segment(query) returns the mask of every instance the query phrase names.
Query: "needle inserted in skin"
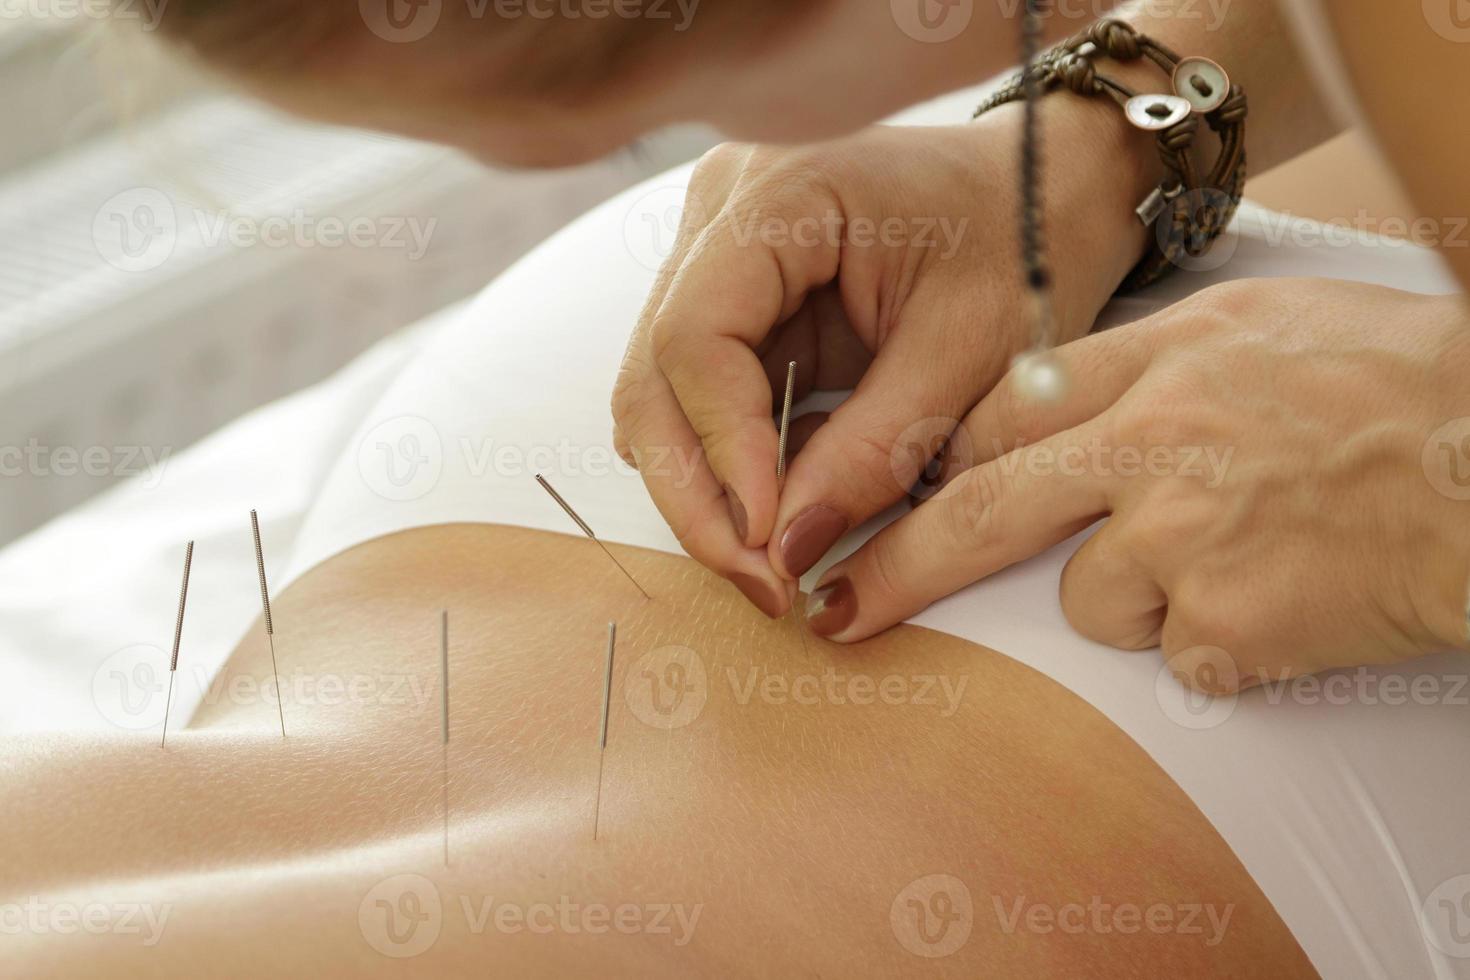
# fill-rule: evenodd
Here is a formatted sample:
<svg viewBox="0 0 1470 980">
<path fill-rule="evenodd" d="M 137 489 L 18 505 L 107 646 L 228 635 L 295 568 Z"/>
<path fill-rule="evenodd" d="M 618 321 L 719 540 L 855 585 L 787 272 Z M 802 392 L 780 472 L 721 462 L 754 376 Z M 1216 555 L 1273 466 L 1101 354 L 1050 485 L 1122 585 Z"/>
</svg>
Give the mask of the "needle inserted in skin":
<svg viewBox="0 0 1470 980">
<path fill-rule="evenodd" d="M 178 606 L 175 632 L 172 650 L 168 690 L 166 697 L 165 715 L 160 747 L 165 748 L 172 692 L 180 649 L 182 628 L 184 619 L 194 546 L 194 542 L 190 541 L 187 545 L 181 589 Z"/>
<path fill-rule="evenodd" d="M 778 481 L 784 481 L 787 464 L 788 443 L 797 365 L 796 360 L 788 363 L 787 379 L 780 423 L 777 468 Z"/>
<path fill-rule="evenodd" d="M 600 727 L 599 746 L 599 762 L 594 819 L 594 841 L 598 840 L 598 831 L 600 819 L 600 804 L 610 708 L 610 703 L 616 636 L 616 623 L 608 623 L 608 643 L 607 647 L 604 690 Z"/>
<path fill-rule="evenodd" d="M 573 509 L 567 502 L 549 483 L 544 477 L 538 474 L 536 480 L 585 534 L 590 539 L 599 546 L 608 557 L 640 592 L 647 599 L 651 601 L 651 597 L 597 536 L 590 527 Z"/>
<path fill-rule="evenodd" d="M 276 687 L 278 713 L 282 737 L 286 737 L 283 710 L 283 694 L 281 688 L 273 637 L 273 623 L 270 605 L 257 512 L 252 509 L 250 514 L 264 617 L 272 666 Z"/>
<path fill-rule="evenodd" d="M 442 680 L 441 727 L 442 757 L 441 778 L 442 794 L 444 866 L 449 867 L 449 811 L 448 778 L 449 712 L 448 626 L 448 615 L 447 610 L 442 613 L 441 626 L 441 676 Z"/>
</svg>

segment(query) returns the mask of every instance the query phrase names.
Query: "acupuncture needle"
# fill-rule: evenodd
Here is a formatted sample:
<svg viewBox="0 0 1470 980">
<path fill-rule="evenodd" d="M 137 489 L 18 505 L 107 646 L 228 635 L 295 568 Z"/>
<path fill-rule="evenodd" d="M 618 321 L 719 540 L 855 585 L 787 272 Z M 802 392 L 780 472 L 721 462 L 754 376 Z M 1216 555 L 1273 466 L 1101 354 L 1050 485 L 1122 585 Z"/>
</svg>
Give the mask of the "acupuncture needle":
<svg viewBox="0 0 1470 980">
<path fill-rule="evenodd" d="M 284 698 L 281 686 L 273 637 L 273 624 L 257 512 L 252 508 L 250 515 L 257 565 L 264 619 L 276 688 L 278 713 L 282 738 L 287 738 L 284 724 L 283 703 Z"/>
<path fill-rule="evenodd" d="M 162 737 L 160 747 L 166 747 L 166 741 L 171 700 L 180 649 L 181 635 L 185 612 L 194 546 L 194 541 L 187 543 L 182 583 L 178 606 L 175 631 L 171 658 L 168 690 L 166 700 Z"/>
<path fill-rule="evenodd" d="M 449 761 L 448 755 L 449 743 L 449 669 L 448 665 L 449 633 L 449 619 L 447 609 L 442 613 L 441 624 L 441 737 L 442 750 L 441 773 L 443 828 L 444 867 L 449 867 L 449 806 L 448 783 Z"/>
<path fill-rule="evenodd" d="M 797 361 L 788 362 L 787 378 L 780 421 L 777 469 L 778 486 L 783 485 L 786 473 L 790 426 L 797 366 Z M 804 631 L 796 615 L 796 607 L 793 601 L 791 612 L 793 623 L 805 652 L 807 651 Z"/>
<path fill-rule="evenodd" d="M 778 482 L 784 483 L 787 466 L 787 457 L 789 434 L 797 365 L 796 360 L 788 363 L 787 377 L 780 423 L 777 468 Z"/>
<path fill-rule="evenodd" d="M 597 536 L 590 527 L 575 511 L 570 505 L 550 484 L 543 476 L 538 474 L 535 478 L 542 487 L 577 525 L 587 537 L 597 544 L 608 557 L 639 591 L 647 599 L 651 601 L 651 597 L 623 565 Z"/>
<path fill-rule="evenodd" d="M 609 720 L 611 691 L 616 639 L 616 623 L 609 622 L 608 629 L 604 690 L 600 725 L 599 748 L 599 763 L 594 814 L 594 841 L 598 840 L 598 831 L 600 820 L 600 806 Z"/>
</svg>

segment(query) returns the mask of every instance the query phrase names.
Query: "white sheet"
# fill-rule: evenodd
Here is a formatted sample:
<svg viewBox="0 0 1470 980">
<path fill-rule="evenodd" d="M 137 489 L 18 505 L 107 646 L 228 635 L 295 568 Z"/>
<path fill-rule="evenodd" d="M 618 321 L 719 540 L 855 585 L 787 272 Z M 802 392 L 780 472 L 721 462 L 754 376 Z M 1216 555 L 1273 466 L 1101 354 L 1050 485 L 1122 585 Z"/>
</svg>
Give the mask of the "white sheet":
<svg viewBox="0 0 1470 980">
<path fill-rule="evenodd" d="M 0 735 L 22 731 L 155 730 L 162 722 L 165 697 L 162 685 L 172 642 L 186 540 L 196 540 L 173 716 L 175 725 L 186 718 L 224 660 L 261 613 L 248 511 L 258 509 L 268 570 L 284 569 L 297 531 L 340 449 L 365 413 L 439 320 L 433 317 L 417 330 L 405 331 L 379 344 L 330 380 L 246 416 L 183 453 L 165 460 L 160 472 L 129 481 L 0 551 Z"/>
<path fill-rule="evenodd" d="M 258 413 L 175 460 L 158 487 L 129 486 L 50 526 L 0 554 L 0 601 L 6 627 L 0 641 L 0 731 L 118 724 L 110 671 L 126 662 L 113 653 L 141 642 L 161 654 L 170 644 L 183 541 L 199 539 L 175 720 L 193 709 L 200 689 L 259 611 L 246 512 L 260 508 L 276 588 L 342 548 L 403 527 L 449 521 L 488 521 L 568 531 L 565 519 L 536 488 L 531 473 L 544 469 L 605 538 L 676 552 L 677 547 L 636 480 L 611 454 L 606 406 L 619 353 L 652 276 L 640 230 L 658 221 L 688 174 L 681 170 L 623 195 L 563 232 L 488 289 L 465 315 L 441 329 L 412 364 L 402 343 L 386 345 L 325 386 Z M 1463 702 L 1420 705 L 1298 703 L 1272 707 L 1260 693 L 1208 709 L 1216 727 L 1195 729 L 1171 679 L 1160 686 L 1158 655 L 1127 655 L 1085 642 L 1066 627 L 1056 600 L 1056 576 L 1074 541 L 938 604 L 914 621 L 986 644 L 1042 670 L 1099 707 L 1153 755 L 1222 831 L 1325 976 L 1338 977 L 1470 976 L 1470 961 L 1445 955 L 1425 940 L 1419 914 L 1461 896 L 1456 877 L 1470 872 L 1470 838 L 1459 824 L 1470 800 L 1470 713 Z M 1433 257 L 1410 247 L 1378 243 L 1312 248 L 1270 244 L 1282 227 L 1278 219 L 1247 208 L 1238 249 L 1225 271 L 1173 278 L 1151 297 L 1116 304 L 1108 318 L 1129 319 L 1214 279 L 1250 275 L 1334 275 L 1425 291 L 1446 291 L 1451 285 Z M 1398 675 L 1450 678 L 1467 674 L 1467 657 L 1427 659 Z M 919 122 L 960 118 L 971 96 L 959 96 L 913 115 Z M 1440 928 L 1438 945 L 1463 957 L 1470 947 Z M 843 547 L 855 547 L 879 522 L 853 533 Z"/>
</svg>

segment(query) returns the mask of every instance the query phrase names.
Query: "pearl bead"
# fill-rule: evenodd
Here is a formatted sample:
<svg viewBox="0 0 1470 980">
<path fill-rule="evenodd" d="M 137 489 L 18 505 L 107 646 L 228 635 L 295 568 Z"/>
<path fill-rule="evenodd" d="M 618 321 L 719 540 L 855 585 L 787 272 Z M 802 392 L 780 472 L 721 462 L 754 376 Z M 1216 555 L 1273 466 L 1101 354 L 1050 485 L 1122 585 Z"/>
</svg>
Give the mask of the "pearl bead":
<svg viewBox="0 0 1470 980">
<path fill-rule="evenodd" d="M 1065 399 L 1070 388 L 1067 372 L 1051 351 L 1032 351 L 1018 356 L 1012 365 L 1013 383 L 1017 394 L 1025 401 L 1049 404 L 1056 404 Z"/>
</svg>

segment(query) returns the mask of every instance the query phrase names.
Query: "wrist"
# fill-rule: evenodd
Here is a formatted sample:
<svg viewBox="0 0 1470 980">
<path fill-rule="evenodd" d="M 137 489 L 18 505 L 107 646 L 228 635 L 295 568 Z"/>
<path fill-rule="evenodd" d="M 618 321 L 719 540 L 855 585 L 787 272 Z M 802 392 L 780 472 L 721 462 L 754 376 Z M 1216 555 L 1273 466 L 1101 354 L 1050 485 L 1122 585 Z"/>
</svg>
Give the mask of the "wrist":
<svg viewBox="0 0 1470 980">
<path fill-rule="evenodd" d="M 1135 209 L 1167 174 L 1153 135 L 1129 125 L 1120 106 L 1107 96 L 1087 97 L 1062 89 L 1045 95 L 1038 103 L 1041 137 L 1043 232 L 1055 286 L 1054 304 L 1061 344 L 1088 334 L 1099 312 L 1152 245 L 1152 230 L 1140 221 Z M 983 114 L 972 126 L 981 140 L 1020 145 L 1024 108 L 1020 102 L 1003 105 Z M 1143 92 L 1161 90 L 1163 77 L 1147 78 L 1150 65 L 1106 63 L 1109 76 Z M 1003 158 L 1015 172 L 1014 158 L 1008 152 Z"/>
</svg>

